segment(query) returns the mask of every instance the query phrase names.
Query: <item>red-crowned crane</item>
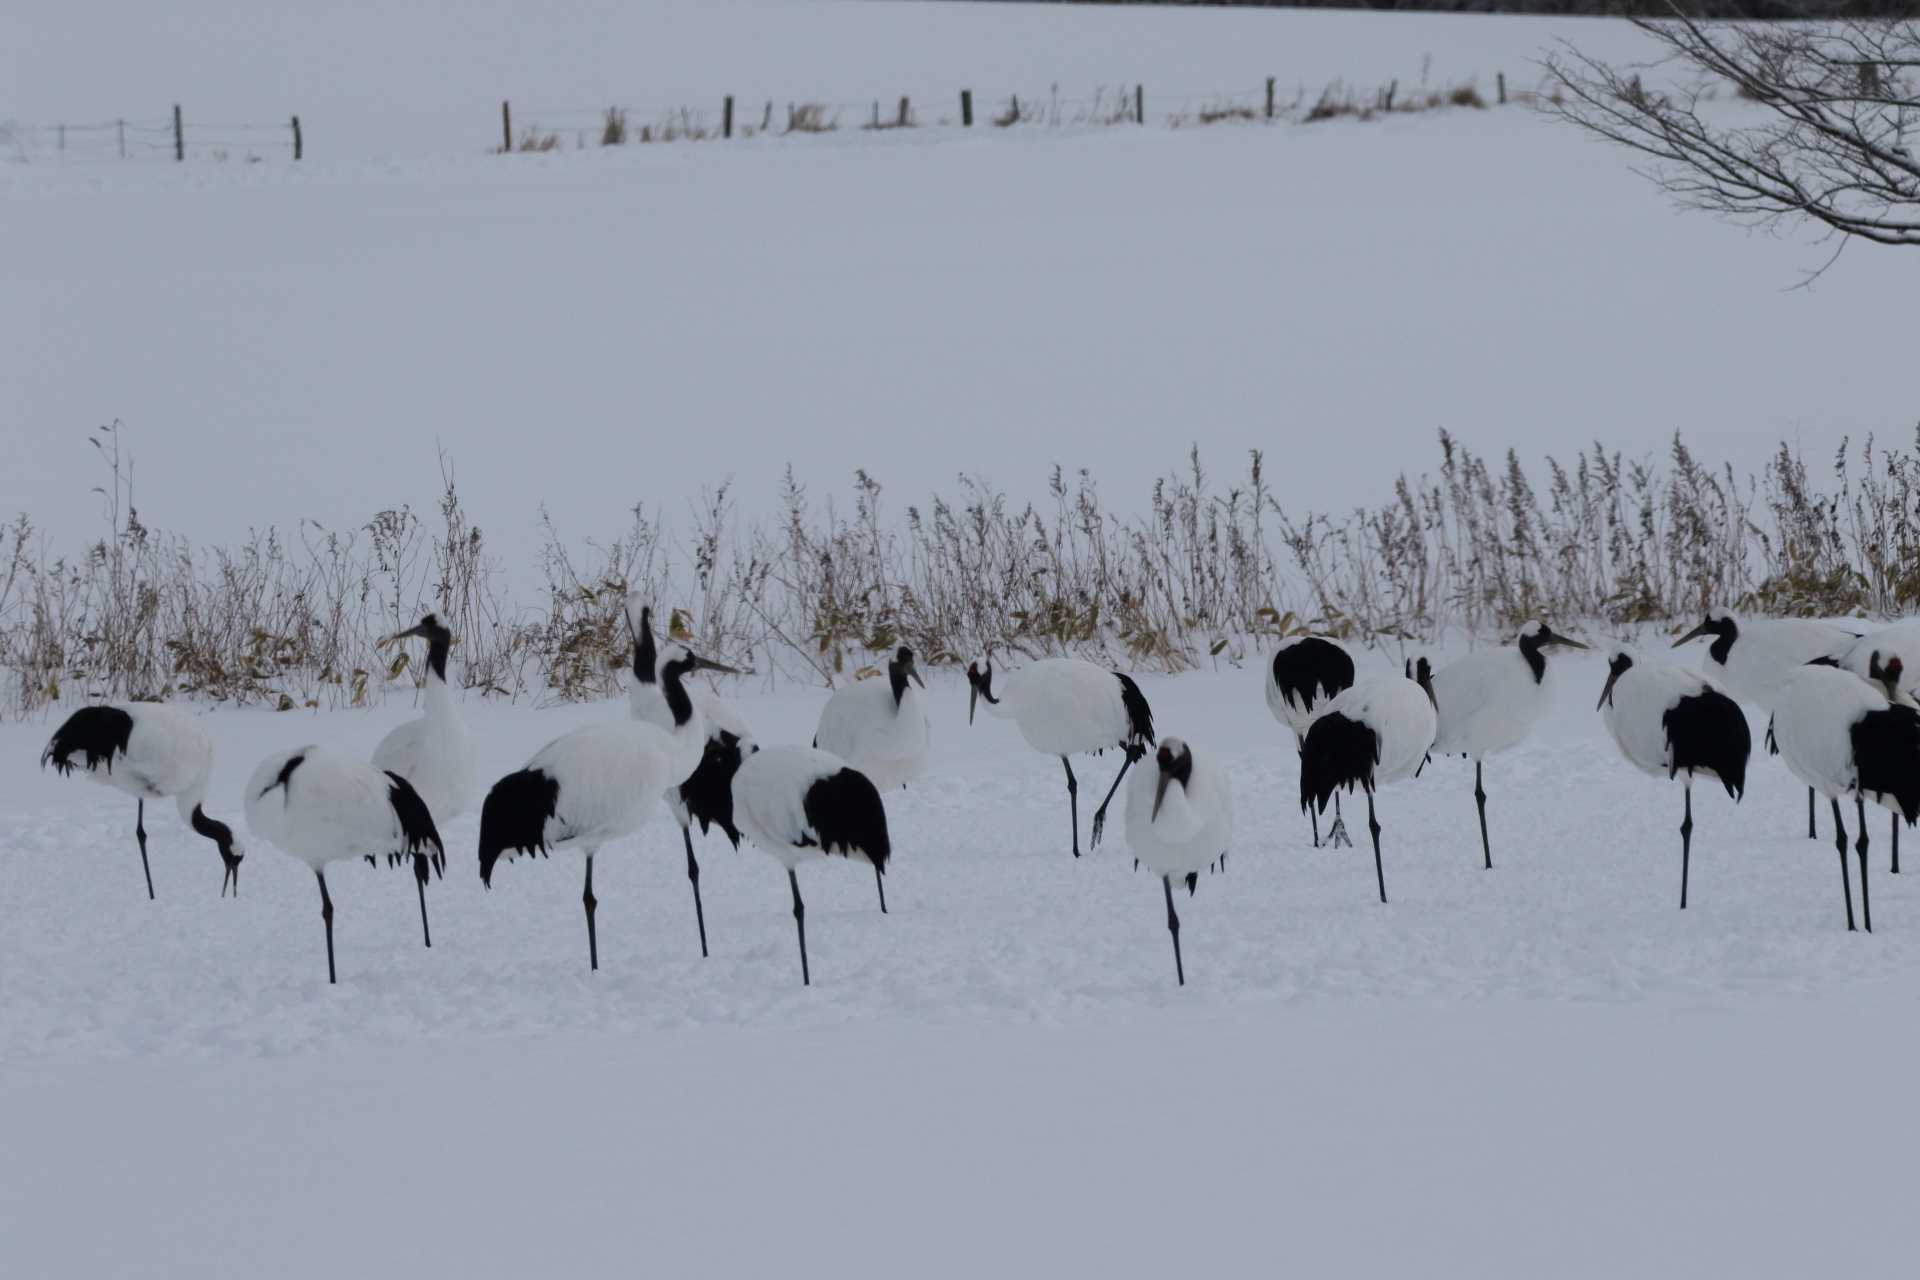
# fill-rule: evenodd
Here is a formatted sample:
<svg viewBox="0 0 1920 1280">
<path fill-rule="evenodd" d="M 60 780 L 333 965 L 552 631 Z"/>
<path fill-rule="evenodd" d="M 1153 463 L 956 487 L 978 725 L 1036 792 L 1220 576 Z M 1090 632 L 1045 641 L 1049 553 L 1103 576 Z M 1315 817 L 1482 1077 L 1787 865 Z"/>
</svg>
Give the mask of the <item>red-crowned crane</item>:
<svg viewBox="0 0 1920 1280">
<path fill-rule="evenodd" d="M 1294 734 L 1297 750 L 1303 746 L 1307 729 L 1326 702 L 1355 683 L 1356 669 L 1352 655 L 1340 642 L 1328 637 L 1306 635 L 1283 639 L 1273 653 L 1264 682 L 1266 702 L 1273 716 Z M 1309 809 L 1315 848 L 1320 846 L 1317 811 Z M 1335 794 L 1336 822 L 1340 822 L 1339 797 Z"/>
<path fill-rule="evenodd" d="M 703 659 L 674 643 L 660 654 L 659 678 L 675 722 L 671 730 L 637 719 L 589 725 L 558 737 L 534 755 L 525 767 L 495 782 L 482 805 L 478 849 L 481 879 L 489 889 L 497 861 L 562 848 L 579 849 L 585 860 L 583 900 L 589 941 L 590 970 L 598 967 L 593 860 L 603 846 L 633 835 L 656 809 L 689 754 L 697 759 L 705 743 L 704 721 L 684 686 L 684 678 L 699 668 L 734 673 L 734 669 Z"/>
<path fill-rule="evenodd" d="M 750 840 L 786 868 L 792 895 L 804 985 L 811 985 L 804 919 L 805 911 L 797 879 L 797 867 L 833 854 L 870 863 L 877 877 L 883 875 L 891 850 L 882 796 L 870 779 L 833 754 L 809 747 L 776 747 L 749 753 L 733 779 L 733 799 L 736 821 Z"/>
<path fill-rule="evenodd" d="M 1424 657 L 1417 660 L 1414 678 L 1394 675 L 1363 678 L 1331 700 L 1309 729 L 1302 748 L 1300 794 L 1303 809 L 1316 804 L 1322 812 L 1337 789 L 1360 787 L 1366 792 L 1380 901 L 1387 902 L 1380 844 L 1381 827 L 1375 814 L 1374 793 L 1381 787 L 1417 775 L 1435 742 L 1437 724 L 1430 664 Z"/>
<path fill-rule="evenodd" d="M 1043 659 L 1004 675 L 997 690 L 990 658 L 969 664 L 969 724 L 979 703 L 985 701 L 991 716 L 1014 720 L 1023 737 L 1035 751 L 1060 758 L 1065 769 L 1073 829 L 1073 856 L 1079 857 L 1076 780 L 1069 756 L 1119 748 L 1126 758 L 1093 819 L 1090 847 L 1097 848 L 1102 836 L 1106 810 L 1130 767 L 1155 743 L 1151 708 L 1135 682 L 1128 676 L 1077 658 Z"/>
<path fill-rule="evenodd" d="M 930 724 L 925 687 L 912 649 L 901 645 L 887 664 L 885 681 L 865 678 L 835 692 L 822 710 L 813 745 L 840 757 L 869 778 L 882 793 L 898 789 L 923 775 L 930 744 Z"/>
<path fill-rule="evenodd" d="M 1161 877 L 1179 985 L 1184 986 L 1184 967 L 1180 943 L 1180 922 L 1173 900 L 1172 881 L 1182 878 L 1191 896 L 1196 889 L 1199 871 L 1224 855 L 1232 838 L 1233 810 L 1230 780 L 1218 760 L 1208 752 L 1195 752 L 1184 740 L 1169 736 L 1160 740 L 1152 770 L 1144 768 L 1129 782 L 1125 808 L 1128 842 L 1138 862 Z"/>
<path fill-rule="evenodd" d="M 1850 672 L 1825 665 L 1809 665 L 1789 676 L 1776 693 L 1772 733 L 1784 760 L 1793 774 L 1830 799 L 1842 872 L 1849 930 L 1855 929 L 1840 797 L 1853 794 L 1858 817 L 1857 853 L 1861 877 L 1862 924 L 1871 932 L 1865 805 L 1868 799 L 1891 800 L 1910 827 L 1920 818 L 1920 710 L 1908 703 L 1890 704 L 1882 690 Z"/>
<path fill-rule="evenodd" d="M 213 753 L 212 739 L 193 717 L 174 707 L 148 701 L 84 707 L 73 713 L 55 732 L 40 757 L 41 767 L 52 766 L 58 774 L 69 775 L 78 770 L 90 780 L 136 796 L 136 837 L 150 900 L 154 897 L 144 824 L 144 800 L 172 798 L 190 829 L 214 843 L 225 867 L 221 893 L 224 898 L 230 884 L 237 898 L 237 874 L 245 849 L 227 824 L 206 815 L 203 805 L 208 790 Z"/>
<path fill-rule="evenodd" d="M 446 664 L 453 635 L 431 612 L 414 627 L 387 637 L 383 644 L 399 643 L 409 638 L 422 638 L 428 642 L 428 661 L 424 689 L 425 713 L 393 729 L 380 741 L 371 758 L 376 768 L 404 777 L 426 805 L 437 826 L 447 824 L 462 815 L 472 802 L 475 765 L 472 743 L 457 702 L 448 684 Z M 437 853 L 430 858 L 422 854 L 413 861 L 417 881 L 424 883 L 430 861 L 435 874 L 444 874 L 445 855 Z"/>
<path fill-rule="evenodd" d="M 420 796 L 402 776 L 381 770 L 356 756 L 323 747 L 310 746 L 272 754 L 254 770 L 245 794 L 245 818 L 252 833 L 314 870 L 321 897 L 330 984 L 336 981 L 333 933 L 333 906 L 325 874 L 327 863 L 361 856 L 372 862 L 385 855 L 390 863 L 404 856 L 420 857 L 444 853 L 434 820 Z M 427 927 L 424 879 L 418 877 L 423 934 Z"/>
<path fill-rule="evenodd" d="M 1821 659 L 1838 660 L 1859 637 L 1852 631 L 1816 620 L 1795 618 L 1783 619 L 1743 618 L 1723 609 L 1705 611 L 1702 623 L 1674 642 L 1675 649 L 1701 637 L 1713 636 L 1704 660 L 1705 668 L 1734 699 L 1772 714 L 1782 684 L 1804 666 Z M 1808 787 L 1808 839 L 1817 838 L 1815 814 L 1815 787 Z"/>
<path fill-rule="evenodd" d="M 1585 649 L 1585 644 L 1554 632 L 1548 625 L 1535 619 L 1522 626 L 1513 645 L 1480 651 L 1439 668 L 1433 675 L 1432 684 L 1438 724 L 1434 753 L 1464 755 L 1474 760 L 1476 798 L 1485 869 L 1492 869 L 1482 765 L 1486 757 L 1520 744 L 1553 706 L 1554 685 L 1547 652 L 1554 647 Z"/>
<path fill-rule="evenodd" d="M 1608 674 L 1596 707 L 1623 757 L 1642 771 L 1671 780 L 1684 772 L 1684 815 L 1681 827 L 1683 862 L 1680 908 L 1687 907 L 1692 821 L 1691 784 L 1696 773 L 1718 779 L 1736 803 L 1742 798 L 1752 743 L 1747 717 L 1736 701 L 1702 673 L 1657 661 L 1623 647 L 1608 653 Z"/>
<path fill-rule="evenodd" d="M 700 887 L 700 869 L 691 838 L 691 824 L 698 819 L 704 836 L 716 824 L 737 850 L 742 835 L 732 820 L 731 780 L 744 754 L 751 749 L 751 734 L 743 716 L 732 704 L 695 685 L 683 689 L 698 710 L 706 733 L 699 754 L 685 774 L 669 782 L 665 799 L 682 832 L 689 880 L 694 895 L 698 935 L 703 958 L 709 955 Z M 633 680 L 628 689 L 631 716 L 671 731 L 674 725 L 674 713 L 663 684 L 657 677 L 658 656 L 651 624 L 651 610 L 636 592 L 628 597 L 624 606 L 633 642 L 632 668 Z M 683 754 L 670 772 L 677 773 L 688 760 Z"/>
</svg>

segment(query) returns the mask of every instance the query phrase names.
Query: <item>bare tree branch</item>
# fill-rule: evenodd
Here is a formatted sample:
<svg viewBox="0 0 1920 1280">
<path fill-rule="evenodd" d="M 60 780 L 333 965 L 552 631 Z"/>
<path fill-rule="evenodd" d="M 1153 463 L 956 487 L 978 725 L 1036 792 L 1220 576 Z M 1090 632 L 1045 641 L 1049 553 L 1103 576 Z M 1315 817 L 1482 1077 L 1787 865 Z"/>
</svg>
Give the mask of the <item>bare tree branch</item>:
<svg viewBox="0 0 1920 1280">
<path fill-rule="evenodd" d="M 1641 64 L 1615 66 L 1565 43 L 1548 61 L 1547 110 L 1597 136 L 1630 149 L 1649 162 L 1639 170 L 1686 207 L 1712 212 L 1749 226 L 1804 219 L 1843 236 L 1896 245 L 1920 245 L 1920 166 L 1909 144 L 1920 121 L 1920 24 L 1912 20 L 1844 18 L 1801 22 L 1706 21 L 1674 5 L 1669 16 L 1631 20 L 1655 44 L 1659 57 Z M 1719 96 L 1730 87 L 1734 101 Z"/>
</svg>

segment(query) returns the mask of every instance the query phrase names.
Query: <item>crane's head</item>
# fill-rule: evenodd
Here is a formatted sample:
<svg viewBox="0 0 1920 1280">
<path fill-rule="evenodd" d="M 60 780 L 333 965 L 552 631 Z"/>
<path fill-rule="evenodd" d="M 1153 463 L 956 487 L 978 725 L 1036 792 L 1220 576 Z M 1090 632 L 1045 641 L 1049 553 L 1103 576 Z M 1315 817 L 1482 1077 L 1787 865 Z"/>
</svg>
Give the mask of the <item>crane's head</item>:
<svg viewBox="0 0 1920 1280">
<path fill-rule="evenodd" d="M 677 642 L 672 642 L 660 649 L 658 657 L 658 669 L 663 680 L 670 676 L 679 681 L 696 670 L 706 670 L 726 674 L 751 674 L 749 672 L 696 655 L 686 646 Z"/>
<path fill-rule="evenodd" d="M 1596 711 L 1612 703 L 1612 696 L 1615 685 L 1622 675 L 1634 665 L 1634 658 L 1625 648 L 1615 648 L 1608 653 L 1609 672 L 1596 706 Z"/>
<path fill-rule="evenodd" d="M 1545 621 L 1533 620 L 1525 624 L 1519 632 L 1518 641 L 1521 647 L 1536 650 L 1552 646 L 1587 650 L 1588 645 L 1556 632 Z"/>
<path fill-rule="evenodd" d="M 1695 639 L 1710 635 L 1729 644 L 1737 637 L 1738 627 L 1734 615 L 1729 611 L 1722 609 L 1711 609 L 1706 611 L 1700 624 L 1676 640 L 1673 647 L 1680 647 Z"/>
<path fill-rule="evenodd" d="M 1867 673 L 1869 680 L 1882 688 L 1890 702 L 1899 702 L 1903 682 L 1904 666 L 1902 659 L 1897 655 L 1891 655 L 1883 665 L 1880 651 L 1876 650 L 1870 654 Z"/>
<path fill-rule="evenodd" d="M 990 705 L 997 704 L 998 700 L 992 692 L 992 678 L 993 672 L 990 657 L 984 657 L 969 664 L 967 674 L 970 687 L 969 708 L 969 725 L 973 723 L 976 708 L 979 701 L 983 696 Z"/>
<path fill-rule="evenodd" d="M 1183 739 L 1172 737 L 1162 737 L 1156 753 L 1158 775 L 1150 820 L 1156 820 L 1169 785 L 1177 783 L 1184 787 L 1190 782 L 1193 763 L 1191 751 Z"/>
</svg>

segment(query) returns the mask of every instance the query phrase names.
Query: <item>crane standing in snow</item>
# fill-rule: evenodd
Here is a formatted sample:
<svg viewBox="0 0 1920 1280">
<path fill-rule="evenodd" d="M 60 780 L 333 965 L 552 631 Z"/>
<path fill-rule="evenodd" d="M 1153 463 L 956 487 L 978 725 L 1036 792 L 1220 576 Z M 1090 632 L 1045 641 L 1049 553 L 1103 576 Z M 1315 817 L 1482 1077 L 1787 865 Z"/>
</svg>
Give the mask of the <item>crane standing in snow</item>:
<svg viewBox="0 0 1920 1280">
<path fill-rule="evenodd" d="M 578 848 L 585 857 L 583 901 L 589 940 L 590 969 L 597 971 L 596 898 L 593 892 L 593 859 L 604 845 L 634 834 L 661 802 L 674 777 L 686 777 L 705 749 L 704 721 L 684 686 L 684 678 L 699 668 L 734 673 L 734 669 L 700 658 L 675 643 L 660 654 L 659 679 L 673 719 L 672 729 L 637 720 L 588 725 L 558 737 L 534 755 L 525 767 L 495 782 L 482 805 L 478 852 L 482 882 L 488 887 L 499 859 L 546 853 L 553 848 Z"/>
<path fill-rule="evenodd" d="M 691 825 L 697 818 L 705 835 L 717 824 L 737 850 L 741 835 L 732 818 L 731 780 L 745 753 L 751 750 L 751 735 L 743 715 L 731 704 L 696 686 L 684 690 L 697 706 L 706 732 L 699 756 L 688 773 L 670 782 L 664 798 L 683 834 L 689 880 L 695 901 L 698 935 L 703 958 L 708 955 L 699 866 L 691 837 Z M 663 683 L 657 678 L 658 657 L 651 625 L 651 610 L 635 592 L 624 603 L 633 645 L 632 665 L 633 681 L 628 690 L 631 717 L 673 731 L 674 712 Z"/>
<path fill-rule="evenodd" d="M 1137 859 L 1162 878 L 1169 932 L 1172 938 L 1178 984 L 1184 987 L 1184 967 L 1180 943 L 1180 921 L 1173 902 L 1172 879 L 1183 878 L 1191 896 L 1197 888 L 1199 870 L 1225 854 L 1233 833 L 1232 789 L 1226 772 L 1210 753 L 1197 753 L 1180 738 L 1162 738 L 1155 756 L 1155 768 L 1132 776 L 1125 805 L 1128 841 Z"/>
<path fill-rule="evenodd" d="M 355 756 L 315 745 L 272 754 L 256 768 L 247 786 L 244 809 L 250 831 L 314 870 L 321 895 L 330 984 L 337 981 L 332 927 L 334 911 L 325 874 L 326 863 L 361 856 L 374 863 L 379 857 L 423 856 L 444 853 L 432 816 L 416 791 L 399 775 L 382 771 Z M 427 926 L 423 878 L 418 878 L 423 933 Z"/>
<path fill-rule="evenodd" d="M 135 832 L 150 900 L 154 897 L 144 824 L 144 799 L 174 798 L 181 815 L 193 831 L 214 843 L 225 867 L 221 893 L 224 898 L 230 884 L 236 898 L 238 869 L 246 851 L 227 824 L 209 817 L 202 806 L 208 791 L 213 753 L 212 739 L 190 715 L 170 706 L 146 701 L 84 707 L 73 713 L 55 732 L 40 757 L 42 769 L 50 765 L 62 776 L 80 770 L 92 781 L 137 797 Z"/>
<path fill-rule="evenodd" d="M 1809 665 L 1789 676 L 1776 691 L 1773 733 L 1783 759 L 1795 775 L 1830 799 L 1842 872 L 1849 931 L 1855 929 L 1840 797 L 1853 794 L 1858 816 L 1858 839 L 1855 847 L 1860 867 L 1862 923 L 1871 932 L 1865 805 L 1870 793 L 1878 801 L 1890 797 L 1910 827 L 1920 818 L 1920 710 L 1908 703 L 1890 704 L 1881 690 L 1849 672 L 1824 665 Z"/>
<path fill-rule="evenodd" d="M 1697 773 L 1717 778 L 1737 803 L 1742 797 L 1751 747 L 1751 731 L 1740 705 L 1702 674 L 1649 659 L 1620 647 L 1608 654 L 1609 673 L 1596 707 L 1620 751 L 1630 764 L 1648 773 L 1672 779 L 1684 770 L 1683 869 L 1680 908 L 1687 908 L 1692 821 L 1691 782 Z"/>
<path fill-rule="evenodd" d="M 1120 748 L 1126 758 L 1093 819 L 1090 847 L 1099 847 L 1106 810 L 1131 765 L 1154 744 L 1152 711 L 1133 679 L 1079 659 L 1043 659 L 1006 675 L 997 694 L 990 658 L 969 664 L 969 723 L 979 702 L 986 701 L 990 715 L 1014 720 L 1026 742 L 1038 752 L 1060 758 L 1065 769 L 1073 828 L 1073 856 L 1079 857 L 1076 780 L 1069 756 Z"/>
<path fill-rule="evenodd" d="M 778 747 L 751 753 L 742 763 L 733 781 L 734 810 L 740 826 L 751 841 L 786 868 L 792 895 L 804 985 L 811 985 L 804 919 L 805 910 L 797 879 L 797 867 L 830 854 L 865 860 L 873 866 L 877 878 L 883 875 L 891 852 L 884 804 L 872 780 L 831 753 L 808 747 Z"/>
<path fill-rule="evenodd" d="M 437 828 L 463 814 L 471 802 L 475 769 L 472 743 L 463 718 L 447 682 L 446 664 L 453 635 L 431 612 L 414 627 L 384 639 L 384 645 L 415 637 L 428 641 L 428 668 L 425 683 L 425 713 L 387 733 L 371 756 L 375 767 L 406 779 L 434 817 Z M 430 863 L 435 874 L 444 875 L 444 852 L 415 855 L 413 870 L 421 892 L 424 922 L 424 888 Z"/>
<path fill-rule="evenodd" d="M 1287 727 L 1295 737 L 1297 750 L 1303 748 L 1305 736 L 1320 707 L 1354 683 L 1356 670 L 1352 654 L 1335 639 L 1312 635 L 1287 638 L 1276 647 L 1264 681 L 1266 702 L 1275 719 Z M 1315 848 L 1320 846 L 1317 811 L 1309 808 Z M 1337 829 L 1344 835 L 1337 792 L 1335 798 Z"/>
<path fill-rule="evenodd" d="M 1523 625 L 1513 646 L 1481 651 L 1446 665 L 1433 674 L 1432 687 L 1439 724 L 1433 750 L 1441 754 L 1462 754 L 1474 760 L 1476 799 L 1485 869 L 1492 869 L 1482 765 L 1486 757 L 1520 744 L 1552 707 L 1554 688 L 1546 652 L 1553 647 L 1584 649 L 1588 646 L 1552 631 L 1545 623 L 1535 620 Z"/>
<path fill-rule="evenodd" d="M 1822 659 L 1840 659 L 1859 637 L 1843 628 L 1809 619 L 1742 619 L 1727 610 L 1708 610 L 1700 624 L 1674 642 L 1675 649 L 1701 637 L 1713 636 L 1705 658 L 1705 668 L 1736 700 L 1772 713 L 1783 684 L 1806 664 Z M 1818 838 L 1815 817 L 1815 786 L 1808 786 L 1808 839 Z"/>
<path fill-rule="evenodd" d="M 1317 805 L 1322 812 L 1337 789 L 1359 786 L 1366 792 L 1380 902 L 1387 903 L 1380 843 L 1381 827 L 1375 815 L 1374 793 L 1380 787 L 1417 775 L 1435 742 L 1437 723 L 1430 663 L 1423 657 L 1417 661 L 1413 678 L 1395 675 L 1362 679 L 1330 701 L 1308 731 L 1302 750 L 1300 792 L 1302 808 Z"/>
</svg>

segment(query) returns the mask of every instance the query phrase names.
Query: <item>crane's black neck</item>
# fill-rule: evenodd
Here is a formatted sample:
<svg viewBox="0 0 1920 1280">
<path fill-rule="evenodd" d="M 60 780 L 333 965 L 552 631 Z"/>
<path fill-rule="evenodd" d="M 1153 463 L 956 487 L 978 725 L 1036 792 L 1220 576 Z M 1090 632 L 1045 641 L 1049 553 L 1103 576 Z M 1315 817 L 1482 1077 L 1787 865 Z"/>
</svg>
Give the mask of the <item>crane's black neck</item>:
<svg viewBox="0 0 1920 1280">
<path fill-rule="evenodd" d="M 1731 618 L 1720 618 L 1709 629 L 1715 633 L 1716 637 L 1709 650 L 1709 657 L 1716 663 L 1723 666 L 1727 663 L 1731 650 L 1738 636 L 1737 626 Z"/>
<path fill-rule="evenodd" d="M 431 672 L 440 679 L 443 684 L 447 682 L 447 660 L 449 655 L 451 639 L 451 633 L 446 627 L 436 627 L 430 632 L 428 659 Z"/>
<path fill-rule="evenodd" d="M 650 608 L 643 606 L 638 634 L 634 637 L 633 670 L 636 681 L 643 684 L 653 684 L 656 678 L 656 648 L 651 626 Z"/>
<path fill-rule="evenodd" d="M 1531 671 L 1534 681 L 1538 684 L 1543 681 L 1546 670 L 1546 659 L 1544 651 L 1544 631 L 1522 635 L 1518 642 L 1518 650 Z"/>
<path fill-rule="evenodd" d="M 694 668 L 690 657 L 682 660 L 668 663 L 660 672 L 662 691 L 676 728 L 685 727 L 691 719 L 693 710 L 692 700 L 682 681 L 684 676 Z"/>
<path fill-rule="evenodd" d="M 909 683 L 908 672 L 910 668 L 911 658 L 897 655 L 889 662 L 888 669 L 892 693 L 897 709 L 904 698 Z M 901 654 L 907 653 L 902 649 Z"/>
<path fill-rule="evenodd" d="M 233 833 L 228 825 L 206 815 L 202 807 L 195 805 L 190 816 L 190 825 L 196 833 L 215 842 L 223 852 L 231 848 Z"/>
</svg>

